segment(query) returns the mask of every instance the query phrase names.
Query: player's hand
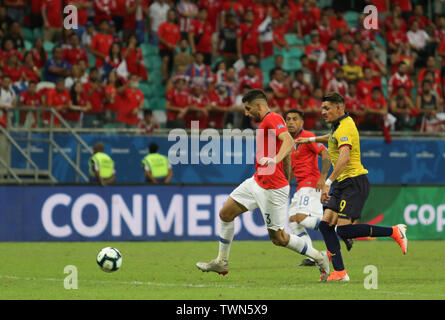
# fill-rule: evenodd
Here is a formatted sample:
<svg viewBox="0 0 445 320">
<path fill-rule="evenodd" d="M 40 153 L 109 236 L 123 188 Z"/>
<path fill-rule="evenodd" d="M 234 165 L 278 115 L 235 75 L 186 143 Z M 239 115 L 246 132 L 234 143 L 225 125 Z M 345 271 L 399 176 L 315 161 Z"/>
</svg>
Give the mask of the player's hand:
<svg viewBox="0 0 445 320">
<path fill-rule="evenodd" d="M 321 189 L 322 191 L 325 184 L 325 180 L 327 180 L 323 177 L 320 177 L 316 185 L 316 189 L 321 191 Z"/>
<path fill-rule="evenodd" d="M 295 139 L 295 143 L 298 144 L 306 144 L 310 143 L 309 138 L 306 138 L 302 137 L 304 138 L 299 138 Z"/>
<path fill-rule="evenodd" d="M 276 164 L 276 158 L 274 158 L 264 157 L 259 160 L 259 164 L 262 166 L 267 165 L 272 165 Z"/>
<path fill-rule="evenodd" d="M 326 185 L 323 185 L 322 190 L 321 199 L 321 203 L 324 203 L 328 201 L 329 200 L 330 200 L 329 192 L 330 190 L 330 186 Z"/>
</svg>

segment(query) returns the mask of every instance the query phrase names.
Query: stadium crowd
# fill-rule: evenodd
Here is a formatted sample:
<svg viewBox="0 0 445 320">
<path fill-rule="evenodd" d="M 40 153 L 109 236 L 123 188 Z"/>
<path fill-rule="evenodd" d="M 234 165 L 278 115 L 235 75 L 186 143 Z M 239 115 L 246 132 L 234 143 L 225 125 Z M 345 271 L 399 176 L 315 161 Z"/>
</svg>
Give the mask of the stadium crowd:
<svg viewBox="0 0 445 320">
<path fill-rule="evenodd" d="M 36 106 L 54 107 L 73 127 L 102 127 L 111 124 L 115 127 L 142 128 L 147 135 L 160 126 L 152 111 L 161 108 L 167 128 L 190 127 L 192 120 L 199 120 L 200 128 L 255 128 L 256 124 L 244 116 L 241 100 L 243 94 L 252 87 L 265 90 L 273 111 L 282 113 L 292 108 L 305 111 L 305 129 L 322 129 L 325 125 L 321 119 L 321 98 L 327 91 L 336 91 L 345 96 L 347 110 L 361 130 L 382 130 L 389 140 L 390 130 L 419 131 L 443 131 L 444 123 L 445 16 L 441 15 L 440 1 L 434 1 L 435 13 L 431 20 L 425 17 L 425 1 L 395 0 L 374 0 L 354 1 L 355 8 L 348 1 L 324 0 L 195 0 L 65 0 L 3 0 L 0 7 L 0 121 L 4 126 L 8 121 L 21 126 L 48 125 L 49 115 L 44 113 L 41 119 L 31 112 L 6 113 L 15 107 Z M 378 30 L 364 29 L 365 15 L 361 13 L 366 4 L 374 4 L 378 10 Z M 78 29 L 65 29 L 63 12 L 66 5 L 78 7 Z M 158 94 L 161 89 L 165 99 L 149 100 L 151 94 Z M 147 60 L 144 51 L 154 49 L 156 54 Z"/>
</svg>

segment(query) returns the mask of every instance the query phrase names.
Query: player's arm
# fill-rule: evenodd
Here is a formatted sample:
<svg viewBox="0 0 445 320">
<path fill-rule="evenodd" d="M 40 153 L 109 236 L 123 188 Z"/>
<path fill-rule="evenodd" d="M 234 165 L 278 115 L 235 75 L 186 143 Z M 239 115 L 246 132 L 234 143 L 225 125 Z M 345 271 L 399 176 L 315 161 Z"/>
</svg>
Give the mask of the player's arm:
<svg viewBox="0 0 445 320">
<path fill-rule="evenodd" d="M 321 174 L 316 187 L 317 189 L 322 190 L 328 175 L 331 164 L 329 154 L 326 148 L 322 149 L 319 155 L 322 159 L 322 163 Z"/>
<path fill-rule="evenodd" d="M 275 158 L 276 162 L 277 163 L 282 162 L 284 158 L 290 154 L 294 145 L 294 140 L 287 130 L 279 134 L 278 137 L 279 140 L 283 142 L 278 153 Z"/>
<path fill-rule="evenodd" d="M 290 182 L 294 179 L 294 176 L 292 171 L 291 164 L 290 155 L 287 155 L 283 160 L 283 168 L 286 179 Z"/>
<path fill-rule="evenodd" d="M 294 141 L 292 137 L 289 133 L 288 131 L 283 131 L 278 135 L 278 139 L 283 142 L 282 143 L 282 144 L 279 151 L 275 157 L 274 158 L 266 157 L 261 158 L 259 162 L 261 166 L 262 165 L 276 164 L 284 160 L 284 158 L 290 154 L 294 145 Z"/>
<path fill-rule="evenodd" d="M 295 142 L 296 144 L 300 144 L 317 143 L 328 143 L 330 134 L 327 134 L 323 136 L 311 137 L 305 137 L 296 139 Z"/>
<path fill-rule="evenodd" d="M 326 181 L 324 185 L 322 190 L 321 201 L 329 200 L 330 196 L 328 195 L 332 182 L 336 180 L 340 174 L 344 171 L 350 160 L 350 150 L 351 150 L 349 145 L 344 145 L 340 147 L 339 157 L 336 164 L 333 169 L 332 173 Z"/>
</svg>

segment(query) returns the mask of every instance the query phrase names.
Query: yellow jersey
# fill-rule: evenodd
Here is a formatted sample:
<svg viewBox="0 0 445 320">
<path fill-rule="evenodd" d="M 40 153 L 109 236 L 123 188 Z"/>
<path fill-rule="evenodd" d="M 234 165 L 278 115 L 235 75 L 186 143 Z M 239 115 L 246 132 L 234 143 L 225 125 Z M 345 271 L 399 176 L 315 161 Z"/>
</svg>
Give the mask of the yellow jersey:
<svg viewBox="0 0 445 320">
<path fill-rule="evenodd" d="M 333 166 L 335 167 L 339 157 L 341 147 L 347 146 L 351 149 L 350 156 L 350 160 L 343 172 L 338 176 L 337 181 L 341 181 L 346 179 L 369 173 L 363 166 L 361 162 L 361 158 L 359 134 L 356 126 L 352 118 L 345 114 L 332 124 L 332 127 L 328 144 L 328 152 Z"/>
</svg>

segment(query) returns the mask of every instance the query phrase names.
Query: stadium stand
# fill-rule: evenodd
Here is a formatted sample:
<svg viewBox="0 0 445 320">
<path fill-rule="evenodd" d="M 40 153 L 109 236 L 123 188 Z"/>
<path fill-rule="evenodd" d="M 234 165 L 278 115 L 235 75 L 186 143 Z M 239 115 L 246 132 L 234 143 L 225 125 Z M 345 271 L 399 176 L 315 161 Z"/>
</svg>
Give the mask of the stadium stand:
<svg viewBox="0 0 445 320">
<path fill-rule="evenodd" d="M 43 107 L 54 106 L 65 118 L 81 112 L 75 127 L 138 128 L 137 122 L 119 123 L 129 111 L 124 95 L 129 86 L 128 77 L 135 73 L 139 79 L 131 84 L 143 93 L 144 105 L 137 116 L 143 122 L 144 109 L 153 110 L 153 119 L 163 128 L 177 117 L 177 112 L 165 109 L 178 101 L 173 85 L 178 77 L 185 79 L 186 87 L 180 99 L 189 99 L 180 106 L 188 109 L 184 126 L 189 127 L 191 120 L 202 119 L 208 126 L 221 129 L 228 125 L 228 119 L 241 110 L 235 103 L 242 90 L 241 81 L 249 83 L 259 77 L 263 90 L 272 84 L 271 71 L 282 69 L 285 75 L 282 92 L 292 103 L 282 104 L 285 98 L 274 99 L 280 103 L 272 105 L 275 112 L 285 112 L 290 104 L 299 109 L 320 108 L 321 103 L 315 92 L 342 89 L 348 103 L 347 107 L 361 129 L 384 131 L 445 131 L 444 102 L 443 98 L 445 46 L 445 19 L 439 1 L 392 0 L 389 8 L 386 1 L 284 0 L 242 0 L 237 2 L 218 0 L 144 0 L 140 1 L 66 0 L 2 1 L 0 8 L 0 69 L 1 81 L 0 118 L 9 126 L 23 126 L 17 113 L 4 112 L 16 106 L 35 106 L 31 99 L 20 99 L 28 90 L 31 78 L 36 77 L 39 82 L 54 82 L 60 77 L 71 79 L 70 85 L 78 81 L 82 83 L 82 99 L 75 99 L 77 104 L 92 104 L 93 110 L 83 111 L 74 104 L 72 89 L 60 106 L 48 103 L 46 86 L 38 86 Z M 364 68 L 372 68 L 372 87 L 368 87 L 366 96 L 357 97 L 348 89 L 362 80 Z M 373 3 L 378 9 L 378 30 L 368 30 L 362 25 L 366 15 L 362 13 L 365 4 Z M 57 9 L 70 4 L 77 6 L 79 27 L 75 29 L 64 28 L 65 15 Z M 322 127 L 320 112 L 306 125 L 309 130 Z M 397 95 L 401 86 L 412 103 L 391 103 L 403 99 Z M 246 68 L 251 62 L 260 67 L 255 75 L 246 75 Z M 432 99 L 438 103 L 429 103 L 430 95 L 422 92 L 425 81 L 431 84 Z M 100 77 L 99 81 L 91 84 L 89 73 L 97 67 Z M 223 97 L 215 92 L 222 86 L 231 103 L 221 103 Z M 115 84 L 107 89 L 107 78 L 113 72 L 118 79 Z M 205 117 L 218 117 L 210 121 L 194 110 L 197 105 L 207 110 Z M 14 96 L 15 103 L 10 105 L 3 103 L 9 92 Z M 327 62 L 327 48 L 335 49 L 333 61 Z M 204 64 L 183 59 L 193 56 L 196 62 L 200 51 Z M 197 99 L 192 97 L 197 85 L 203 88 Z M 53 56 L 57 47 L 62 49 L 62 58 Z M 114 116 L 106 116 L 108 105 L 112 105 Z M 73 43 L 72 33 L 77 33 L 79 45 Z M 255 127 L 255 123 L 240 121 L 244 126 Z M 45 122 L 40 119 L 33 126 L 46 126 Z M 31 52 L 32 59 L 24 60 L 27 52 Z M 217 107 L 224 107 L 225 112 L 215 111 Z M 303 83 L 297 79 L 297 74 L 302 74 Z M 342 67 L 344 76 L 335 71 Z M 86 121 L 93 114 L 95 121 Z M 408 127 L 400 123 L 415 123 Z M 184 68 L 177 67 L 187 61 Z M 187 42 L 180 46 L 181 39 Z"/>
</svg>

